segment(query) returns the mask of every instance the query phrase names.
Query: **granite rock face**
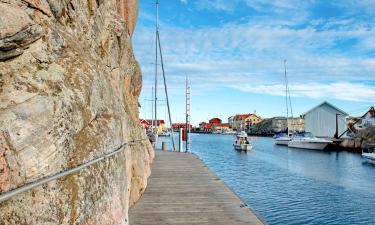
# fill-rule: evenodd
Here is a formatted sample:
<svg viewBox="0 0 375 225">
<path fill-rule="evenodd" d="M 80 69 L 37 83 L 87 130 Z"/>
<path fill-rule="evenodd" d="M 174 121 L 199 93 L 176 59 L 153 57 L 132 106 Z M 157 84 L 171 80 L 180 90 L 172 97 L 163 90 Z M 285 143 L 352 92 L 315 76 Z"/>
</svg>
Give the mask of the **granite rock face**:
<svg viewBox="0 0 375 225">
<path fill-rule="evenodd" d="M 128 209 L 140 196 L 146 187 L 154 152 L 139 125 L 138 110 L 138 99 L 141 88 L 141 73 L 132 51 L 131 38 L 136 22 L 138 7 L 138 0 L 0 0 L 0 194 L 34 181 L 67 170 L 116 150 L 124 143 L 137 140 L 142 140 L 126 147 L 119 153 L 72 175 L 48 183 L 0 203 L 0 224 L 128 224 Z"/>
</svg>

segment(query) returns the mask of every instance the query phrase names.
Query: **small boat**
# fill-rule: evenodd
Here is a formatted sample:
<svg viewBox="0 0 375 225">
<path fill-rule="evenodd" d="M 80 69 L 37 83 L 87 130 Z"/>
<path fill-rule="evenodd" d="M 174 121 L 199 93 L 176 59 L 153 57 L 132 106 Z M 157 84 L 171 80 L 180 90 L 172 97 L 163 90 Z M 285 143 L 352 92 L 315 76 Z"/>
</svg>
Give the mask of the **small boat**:
<svg viewBox="0 0 375 225">
<path fill-rule="evenodd" d="M 236 139 L 234 144 L 233 145 L 236 150 L 243 151 L 247 151 L 252 149 L 252 145 L 250 143 L 247 138 L 248 137 L 246 133 L 247 132 L 242 131 L 241 133 L 236 136 Z"/>
<path fill-rule="evenodd" d="M 375 153 L 373 152 L 371 153 L 362 153 L 362 157 L 369 163 L 375 164 Z"/>
<path fill-rule="evenodd" d="M 221 134 L 223 135 L 237 135 L 237 132 L 232 130 L 228 130 L 230 131 L 226 131 Z"/>
<path fill-rule="evenodd" d="M 328 144 L 332 143 L 332 141 L 327 139 L 319 138 L 314 137 L 310 132 L 306 132 L 306 133 L 299 135 L 295 135 L 292 139 L 292 140 L 288 142 L 288 147 L 295 148 L 307 149 L 316 150 L 324 150 L 328 145 Z"/>
<path fill-rule="evenodd" d="M 368 163 L 375 164 L 375 144 L 368 144 L 368 145 L 365 149 L 366 149 L 364 153 L 364 149 L 363 148 L 362 151 L 362 158 L 364 158 Z"/>
<path fill-rule="evenodd" d="M 280 136 L 278 137 L 274 140 L 276 145 L 279 145 L 288 146 L 288 143 L 293 139 L 285 134 L 284 136 Z"/>
<path fill-rule="evenodd" d="M 169 137 L 171 134 L 171 132 L 167 131 L 163 131 L 159 133 L 158 136 L 163 137 Z"/>
</svg>

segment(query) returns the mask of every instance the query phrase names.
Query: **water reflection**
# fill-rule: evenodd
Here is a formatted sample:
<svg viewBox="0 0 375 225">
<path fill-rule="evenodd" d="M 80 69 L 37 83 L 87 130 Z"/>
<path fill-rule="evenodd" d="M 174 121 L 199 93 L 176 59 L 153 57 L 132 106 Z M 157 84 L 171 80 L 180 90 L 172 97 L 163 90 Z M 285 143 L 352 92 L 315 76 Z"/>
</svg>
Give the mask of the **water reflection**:
<svg viewBox="0 0 375 225">
<path fill-rule="evenodd" d="M 271 224 L 375 224 L 375 167 L 362 161 L 361 155 L 344 152 L 329 152 L 295 149 L 274 145 L 272 138 L 255 137 L 251 139 L 254 146 L 253 150 L 247 153 L 235 151 L 232 146 L 233 137 L 218 135 L 191 135 L 192 141 L 191 150 L 196 154 L 225 181 L 248 203 L 257 211 Z"/>
</svg>

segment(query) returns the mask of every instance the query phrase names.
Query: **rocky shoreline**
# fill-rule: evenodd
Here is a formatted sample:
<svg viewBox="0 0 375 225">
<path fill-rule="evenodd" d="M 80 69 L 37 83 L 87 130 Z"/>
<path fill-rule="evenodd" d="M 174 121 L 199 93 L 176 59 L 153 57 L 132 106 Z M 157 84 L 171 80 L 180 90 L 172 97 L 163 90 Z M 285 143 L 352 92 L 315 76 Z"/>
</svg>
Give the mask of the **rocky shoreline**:
<svg viewBox="0 0 375 225">
<path fill-rule="evenodd" d="M 0 194 L 34 181 L 72 168 L 110 152 L 125 143 L 145 137 L 138 123 L 138 100 L 142 83 L 141 72 L 132 51 L 131 37 L 135 27 L 138 11 L 138 2 L 134 0 L 87 1 L 65 0 L 0 0 L 0 103 Z M 0 224 L 128 224 L 128 209 L 140 196 L 146 187 L 154 152 L 148 141 L 133 145 L 119 154 L 87 168 L 77 173 L 41 186 L 0 203 Z"/>
</svg>

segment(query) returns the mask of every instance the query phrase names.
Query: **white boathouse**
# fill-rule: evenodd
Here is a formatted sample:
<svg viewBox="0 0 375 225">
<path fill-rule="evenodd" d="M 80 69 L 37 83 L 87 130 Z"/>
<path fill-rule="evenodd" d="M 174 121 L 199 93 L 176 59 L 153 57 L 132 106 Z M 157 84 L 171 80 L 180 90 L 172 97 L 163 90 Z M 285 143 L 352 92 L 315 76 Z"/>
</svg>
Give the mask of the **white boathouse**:
<svg viewBox="0 0 375 225">
<path fill-rule="evenodd" d="M 338 114 L 338 136 L 345 132 L 347 128 L 346 121 L 347 113 L 340 109 L 325 101 L 311 109 L 302 115 L 305 121 L 305 132 L 311 132 L 314 136 L 319 137 L 334 137 L 336 130 L 336 114 Z"/>
</svg>

